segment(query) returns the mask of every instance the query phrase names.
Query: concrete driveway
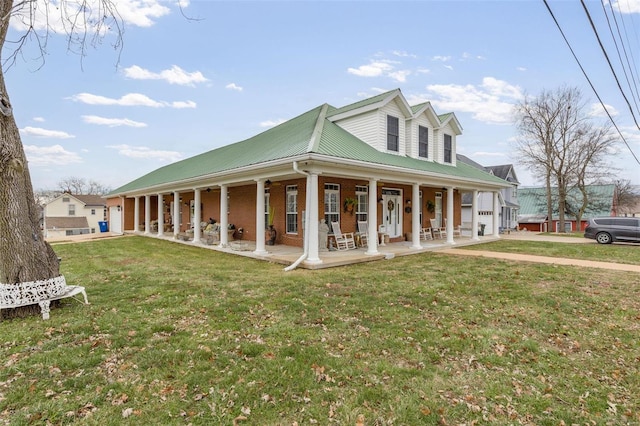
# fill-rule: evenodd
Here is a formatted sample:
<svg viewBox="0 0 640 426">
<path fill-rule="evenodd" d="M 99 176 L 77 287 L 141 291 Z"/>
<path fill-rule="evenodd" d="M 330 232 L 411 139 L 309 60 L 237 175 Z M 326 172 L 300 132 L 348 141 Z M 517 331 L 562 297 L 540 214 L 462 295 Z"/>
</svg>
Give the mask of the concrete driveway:
<svg viewBox="0 0 640 426">
<path fill-rule="evenodd" d="M 585 267 L 603 269 L 640 273 L 640 265 L 635 265 L 587 260 L 541 256 L 525 254 L 508 253 L 489 251 L 481 251 L 450 248 L 441 252 L 454 255 L 483 257 L 516 261 L 523 262 L 542 263 Z M 545 241 L 572 244 L 598 244 L 593 240 L 584 238 L 543 235 L 530 232 L 518 232 L 514 233 L 501 235 L 501 239 L 525 240 L 530 241 Z M 640 249 L 638 244 L 629 244 L 629 249 Z"/>
</svg>

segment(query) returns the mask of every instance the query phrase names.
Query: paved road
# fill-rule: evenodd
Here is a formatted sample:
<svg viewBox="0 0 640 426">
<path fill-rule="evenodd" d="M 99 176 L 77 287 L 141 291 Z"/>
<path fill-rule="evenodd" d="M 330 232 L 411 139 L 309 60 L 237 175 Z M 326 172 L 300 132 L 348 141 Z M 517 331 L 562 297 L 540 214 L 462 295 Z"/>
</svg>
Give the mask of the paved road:
<svg viewBox="0 0 640 426">
<path fill-rule="evenodd" d="M 468 256 L 484 257 L 517 261 L 539 263 L 586 267 L 640 273 L 640 265 L 634 265 L 618 263 L 604 262 L 585 260 L 521 254 L 486 251 L 468 250 L 451 248 L 442 251 L 445 253 Z M 576 244 L 598 244 L 593 240 L 583 238 L 542 235 L 530 232 L 520 232 L 507 235 L 501 235 L 502 239 L 526 240 L 531 241 L 547 241 Z M 630 245 L 630 249 L 636 250 L 640 248 L 635 245 Z"/>
</svg>

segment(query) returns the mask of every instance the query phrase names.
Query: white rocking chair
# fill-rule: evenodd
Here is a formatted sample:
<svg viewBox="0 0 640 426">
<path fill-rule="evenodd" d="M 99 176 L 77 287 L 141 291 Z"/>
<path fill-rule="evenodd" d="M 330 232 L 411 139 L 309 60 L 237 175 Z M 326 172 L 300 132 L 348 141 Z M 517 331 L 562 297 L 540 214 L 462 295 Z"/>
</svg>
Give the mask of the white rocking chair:
<svg viewBox="0 0 640 426">
<path fill-rule="evenodd" d="M 441 239 L 446 237 L 446 229 L 447 228 L 438 226 L 436 222 L 436 219 L 430 219 L 431 228 L 433 233 L 433 237 Z"/>
<path fill-rule="evenodd" d="M 333 232 L 336 243 L 337 250 L 343 250 L 356 249 L 355 239 L 353 233 L 342 233 L 341 231 L 339 222 L 331 222 Z"/>
<path fill-rule="evenodd" d="M 365 221 L 359 221 L 357 222 L 358 230 L 358 234 L 360 239 L 360 243 L 362 247 L 368 247 L 368 223 Z"/>
</svg>

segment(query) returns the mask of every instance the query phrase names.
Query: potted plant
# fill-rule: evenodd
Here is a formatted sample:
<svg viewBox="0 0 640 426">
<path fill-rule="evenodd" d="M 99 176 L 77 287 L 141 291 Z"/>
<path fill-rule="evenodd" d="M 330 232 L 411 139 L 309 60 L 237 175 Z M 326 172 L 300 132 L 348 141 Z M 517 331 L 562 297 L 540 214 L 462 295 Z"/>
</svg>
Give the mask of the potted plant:
<svg viewBox="0 0 640 426">
<path fill-rule="evenodd" d="M 348 197 L 344 199 L 343 207 L 345 212 L 350 212 L 353 216 L 353 213 L 357 204 L 357 199 L 349 197 Z"/>
</svg>

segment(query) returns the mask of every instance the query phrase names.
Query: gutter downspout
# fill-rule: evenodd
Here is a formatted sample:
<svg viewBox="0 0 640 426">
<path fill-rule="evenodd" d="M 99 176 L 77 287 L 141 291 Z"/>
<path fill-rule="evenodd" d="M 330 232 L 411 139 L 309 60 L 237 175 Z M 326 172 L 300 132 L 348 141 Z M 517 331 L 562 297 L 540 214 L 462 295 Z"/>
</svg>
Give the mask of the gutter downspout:
<svg viewBox="0 0 640 426">
<path fill-rule="evenodd" d="M 303 246 L 303 254 L 293 263 L 284 269 L 284 271 L 289 271 L 293 270 L 308 257 L 309 249 L 309 235 L 308 231 L 310 224 L 309 216 L 310 214 L 310 204 L 311 200 L 307 193 L 305 205 L 305 224 Z M 310 186 L 310 174 L 304 171 L 299 169 L 297 161 L 293 161 L 293 170 L 298 173 L 307 176 L 307 188 L 311 187 Z"/>
</svg>

